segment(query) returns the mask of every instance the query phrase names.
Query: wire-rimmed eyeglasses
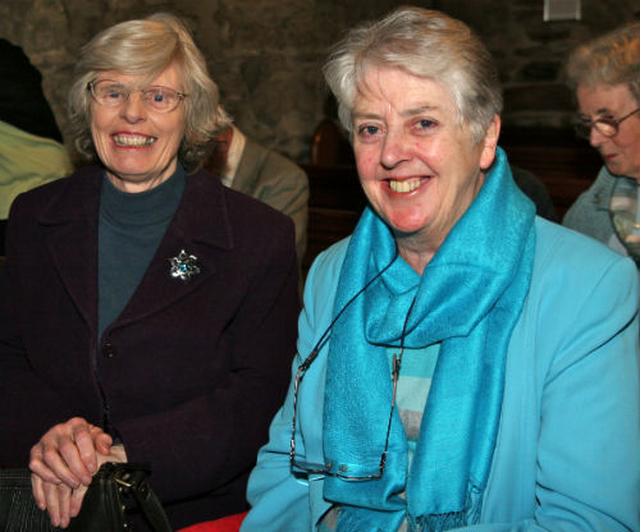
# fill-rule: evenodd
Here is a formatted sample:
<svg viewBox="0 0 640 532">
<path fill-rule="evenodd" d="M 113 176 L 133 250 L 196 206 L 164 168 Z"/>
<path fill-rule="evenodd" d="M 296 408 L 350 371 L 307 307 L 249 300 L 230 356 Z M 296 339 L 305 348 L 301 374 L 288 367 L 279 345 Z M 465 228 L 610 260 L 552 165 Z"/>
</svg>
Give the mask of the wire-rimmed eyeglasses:
<svg viewBox="0 0 640 532">
<path fill-rule="evenodd" d="M 606 117 L 597 118 L 594 120 L 586 120 L 583 118 L 577 118 L 574 122 L 574 126 L 577 136 L 588 139 L 591 134 L 592 128 L 595 128 L 598 132 L 606 137 L 611 138 L 617 135 L 621 123 L 636 113 L 640 111 L 640 108 L 637 108 L 619 119 L 606 118 Z"/>
<path fill-rule="evenodd" d="M 142 100 L 148 108 L 158 113 L 168 113 L 174 111 L 182 100 L 184 100 L 188 95 L 171 88 L 159 85 L 152 85 L 148 87 L 140 89 L 131 88 L 124 84 L 114 80 L 109 79 L 93 80 L 87 84 L 87 88 L 96 102 L 102 106 L 114 108 L 122 105 L 128 100 L 132 92 L 142 92 Z"/>
<path fill-rule="evenodd" d="M 329 462 L 325 464 L 315 464 L 299 461 L 296 457 L 296 428 L 298 393 L 300 384 L 306 372 L 328 341 L 330 332 L 335 323 L 349 306 L 354 301 L 375 281 L 390 267 L 398 256 L 396 251 L 396 254 L 390 263 L 381 270 L 352 297 L 335 316 L 330 324 L 321 336 L 309 355 L 299 366 L 295 376 L 293 388 L 292 423 L 290 445 L 290 464 L 292 473 L 297 476 L 310 474 L 337 477 L 345 480 L 360 481 L 381 479 L 385 469 L 391 428 L 396 401 L 396 394 L 404 347 L 405 334 L 409 316 L 413 307 L 414 300 L 411 305 L 405 319 L 398 353 L 393 355 L 392 362 L 392 396 L 384 446 L 380 459 L 377 472 L 368 474 L 352 474 L 346 466 Z"/>
</svg>

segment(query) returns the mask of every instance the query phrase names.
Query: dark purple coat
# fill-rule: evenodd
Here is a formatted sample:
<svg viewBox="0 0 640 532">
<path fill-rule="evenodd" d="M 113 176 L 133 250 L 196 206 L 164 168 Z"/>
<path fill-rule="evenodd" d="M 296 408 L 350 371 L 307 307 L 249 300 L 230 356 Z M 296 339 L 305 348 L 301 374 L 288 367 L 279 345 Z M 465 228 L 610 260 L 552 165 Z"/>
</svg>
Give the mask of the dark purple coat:
<svg viewBox="0 0 640 532">
<path fill-rule="evenodd" d="M 259 447 L 266 441 L 269 423 L 284 396 L 295 346 L 298 307 L 297 272 L 293 225 L 287 217 L 259 202 L 223 187 L 218 179 L 203 171 L 188 177 L 182 201 L 136 292 L 116 321 L 97 339 L 97 249 L 99 192 L 102 175 L 99 167 L 87 167 L 70 176 L 24 194 L 14 201 L 8 227 L 6 272 L 0 286 L 0 461 L 6 467 L 27 467 L 30 447 L 52 426 L 76 415 L 102 426 L 104 411 L 99 385 L 103 387 L 113 426 L 122 439 L 130 462 L 150 462 L 153 472 L 151 479 L 176 528 L 245 509 L 245 484 Z M 170 260 L 183 249 L 196 256 L 201 273 L 187 283 L 170 276 Z"/>
</svg>

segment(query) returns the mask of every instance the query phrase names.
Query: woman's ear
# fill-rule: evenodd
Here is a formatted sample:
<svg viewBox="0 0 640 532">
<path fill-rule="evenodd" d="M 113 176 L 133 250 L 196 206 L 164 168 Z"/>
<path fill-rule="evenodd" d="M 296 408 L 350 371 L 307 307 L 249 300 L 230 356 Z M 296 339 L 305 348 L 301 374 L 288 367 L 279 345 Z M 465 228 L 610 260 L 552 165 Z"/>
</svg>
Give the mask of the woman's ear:
<svg viewBox="0 0 640 532">
<path fill-rule="evenodd" d="M 480 168 L 484 171 L 488 170 L 494 162 L 501 126 L 501 120 L 500 116 L 495 114 L 485 133 L 484 139 L 481 141 L 482 145 L 482 151 L 480 157 Z"/>
</svg>

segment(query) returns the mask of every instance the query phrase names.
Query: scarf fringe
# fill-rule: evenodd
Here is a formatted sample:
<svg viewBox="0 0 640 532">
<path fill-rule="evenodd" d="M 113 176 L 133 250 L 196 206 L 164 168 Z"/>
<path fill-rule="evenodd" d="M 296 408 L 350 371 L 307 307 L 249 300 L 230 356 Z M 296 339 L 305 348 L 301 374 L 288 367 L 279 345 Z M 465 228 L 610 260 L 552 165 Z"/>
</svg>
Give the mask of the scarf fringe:
<svg viewBox="0 0 640 532">
<path fill-rule="evenodd" d="M 415 517 L 407 514 L 408 530 L 411 532 L 441 532 L 452 529 L 460 528 L 465 526 L 469 523 L 478 523 L 483 499 L 482 492 L 476 487 L 471 487 L 467 492 L 465 509 L 459 511 L 440 514 L 433 514 Z"/>
<path fill-rule="evenodd" d="M 442 532 L 451 529 L 459 528 L 464 526 L 468 523 L 464 511 L 443 514 L 431 515 L 421 517 L 415 522 L 409 522 L 409 530 L 413 532 Z"/>
</svg>

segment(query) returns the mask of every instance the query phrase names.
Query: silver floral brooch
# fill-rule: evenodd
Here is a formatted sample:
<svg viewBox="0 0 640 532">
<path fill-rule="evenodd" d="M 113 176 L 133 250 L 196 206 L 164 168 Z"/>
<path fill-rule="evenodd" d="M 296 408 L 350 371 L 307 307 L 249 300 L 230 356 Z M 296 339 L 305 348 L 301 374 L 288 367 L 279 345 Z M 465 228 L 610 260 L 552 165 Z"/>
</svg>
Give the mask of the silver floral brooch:
<svg viewBox="0 0 640 532">
<path fill-rule="evenodd" d="M 187 282 L 200 273 L 200 269 L 197 263 L 197 257 L 187 253 L 183 248 L 177 256 L 169 259 L 171 266 L 170 273 L 173 278 L 178 278 L 183 281 Z"/>
</svg>

